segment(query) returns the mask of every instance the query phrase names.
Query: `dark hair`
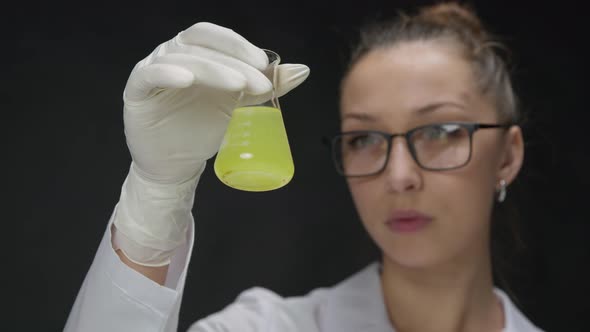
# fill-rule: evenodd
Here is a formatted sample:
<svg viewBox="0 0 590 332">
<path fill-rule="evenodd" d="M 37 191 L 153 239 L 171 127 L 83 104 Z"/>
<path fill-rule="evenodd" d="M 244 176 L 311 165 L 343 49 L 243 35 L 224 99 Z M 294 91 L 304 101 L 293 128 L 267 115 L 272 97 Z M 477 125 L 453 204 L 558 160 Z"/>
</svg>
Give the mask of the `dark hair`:
<svg viewBox="0 0 590 332">
<path fill-rule="evenodd" d="M 439 40 L 446 39 L 456 44 L 464 56 L 472 65 L 482 93 L 491 97 L 502 120 L 509 121 L 516 123 L 520 120 L 520 114 L 507 66 L 507 62 L 501 55 L 501 51 L 508 50 L 487 31 L 474 11 L 467 5 L 462 5 L 452 2 L 423 7 L 414 15 L 399 14 L 394 20 L 371 23 L 361 29 L 360 39 L 352 52 L 344 80 L 350 70 L 360 59 L 373 50 L 391 47 L 403 42 Z"/>
<path fill-rule="evenodd" d="M 394 20 L 373 22 L 361 29 L 360 39 L 353 50 L 342 82 L 344 82 L 350 71 L 356 63 L 373 50 L 388 48 L 404 42 L 444 40 L 455 44 L 468 62 L 472 64 L 479 90 L 493 102 L 501 121 L 519 124 L 523 119 L 517 104 L 517 99 L 511 81 L 507 61 L 503 56 L 507 54 L 508 49 L 486 30 L 472 7 L 454 2 L 446 2 L 424 7 L 411 16 L 401 12 Z M 495 204 L 492 215 L 491 232 L 491 247 L 494 282 L 504 289 L 517 304 L 518 302 L 508 283 L 510 269 L 509 258 L 524 248 L 518 225 L 518 212 L 508 194 L 508 198 L 503 204 Z"/>
</svg>

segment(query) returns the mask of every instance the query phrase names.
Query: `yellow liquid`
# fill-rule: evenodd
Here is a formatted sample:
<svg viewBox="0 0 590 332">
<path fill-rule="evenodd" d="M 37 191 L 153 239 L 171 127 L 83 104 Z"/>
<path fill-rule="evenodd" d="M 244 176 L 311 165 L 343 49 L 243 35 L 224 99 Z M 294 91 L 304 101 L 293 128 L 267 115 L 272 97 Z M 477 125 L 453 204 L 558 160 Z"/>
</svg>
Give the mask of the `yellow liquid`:
<svg viewBox="0 0 590 332">
<path fill-rule="evenodd" d="M 294 166 L 281 112 L 279 109 L 265 106 L 252 106 L 235 109 L 229 124 L 215 161 L 214 168 L 215 173 L 221 181 L 232 188 L 248 191 L 265 191 L 277 189 L 284 186 L 292 179 L 294 172 Z"/>
</svg>

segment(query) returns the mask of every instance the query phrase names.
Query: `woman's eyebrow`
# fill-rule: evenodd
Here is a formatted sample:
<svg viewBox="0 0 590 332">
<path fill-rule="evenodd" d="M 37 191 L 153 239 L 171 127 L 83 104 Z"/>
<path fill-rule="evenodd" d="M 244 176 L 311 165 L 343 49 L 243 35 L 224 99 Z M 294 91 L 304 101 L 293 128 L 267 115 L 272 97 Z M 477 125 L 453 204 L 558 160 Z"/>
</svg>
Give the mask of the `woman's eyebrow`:
<svg viewBox="0 0 590 332">
<path fill-rule="evenodd" d="M 378 120 L 374 117 L 368 114 L 364 113 L 347 113 L 342 116 L 342 120 L 349 119 L 353 119 L 361 121 L 374 122 Z"/>
<path fill-rule="evenodd" d="M 462 104 L 448 101 L 446 102 L 439 102 L 428 104 L 411 111 L 411 114 L 418 116 L 420 116 L 431 113 L 435 111 L 444 107 L 449 107 L 458 108 L 465 111 L 466 107 Z M 342 120 L 348 119 L 352 119 L 360 121 L 369 122 L 377 122 L 378 118 L 374 116 L 367 113 L 351 112 L 342 115 Z"/>
<path fill-rule="evenodd" d="M 417 115 L 418 116 L 424 115 L 432 112 L 437 110 L 441 108 L 450 106 L 454 108 L 458 108 L 464 110 L 467 108 L 463 105 L 459 103 L 453 102 L 435 102 L 437 103 L 432 103 L 419 108 L 415 109 L 412 113 Z"/>
</svg>

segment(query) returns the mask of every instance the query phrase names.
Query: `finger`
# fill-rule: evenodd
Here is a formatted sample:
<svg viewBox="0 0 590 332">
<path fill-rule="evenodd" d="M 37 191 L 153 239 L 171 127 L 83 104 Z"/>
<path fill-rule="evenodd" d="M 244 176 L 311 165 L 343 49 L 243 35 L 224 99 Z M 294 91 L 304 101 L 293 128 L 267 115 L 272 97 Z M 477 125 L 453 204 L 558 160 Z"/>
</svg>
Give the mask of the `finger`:
<svg viewBox="0 0 590 332">
<path fill-rule="evenodd" d="M 156 88 L 184 88 L 193 84 L 194 76 L 191 72 L 179 66 L 168 64 L 154 64 L 138 69 L 129 80 L 124 92 L 125 99 L 128 101 L 139 101 L 147 98 Z"/>
<path fill-rule="evenodd" d="M 239 34 L 230 29 L 208 22 L 200 22 L 179 33 L 178 40 L 182 43 L 192 45 L 201 46 L 221 52 L 238 59 L 260 70 L 264 70 L 268 65 L 268 58 L 263 50 L 255 46 Z"/>
<path fill-rule="evenodd" d="M 310 69 L 306 65 L 300 64 L 283 64 L 278 66 L 275 70 L 277 70 L 277 77 L 278 81 L 276 89 L 278 97 L 280 97 L 286 94 L 298 86 L 306 80 L 310 73 Z"/>
<path fill-rule="evenodd" d="M 192 73 L 194 77 L 193 84 L 200 84 L 217 89 L 229 91 L 241 91 L 245 89 L 247 84 L 246 77 L 238 71 L 232 68 L 219 63 L 204 58 L 186 54 L 169 54 L 155 58 L 153 64 L 166 64 L 178 66 Z"/>
<path fill-rule="evenodd" d="M 259 95 L 269 92 L 272 88 L 272 83 L 264 74 L 264 73 L 252 66 L 240 60 L 215 50 L 210 49 L 202 46 L 186 45 L 175 43 L 170 43 L 166 48 L 165 54 L 170 54 L 179 53 L 196 56 L 196 57 L 209 60 L 216 63 L 229 67 L 241 73 L 246 77 L 247 83 L 245 90 L 246 93 L 254 95 Z"/>
</svg>

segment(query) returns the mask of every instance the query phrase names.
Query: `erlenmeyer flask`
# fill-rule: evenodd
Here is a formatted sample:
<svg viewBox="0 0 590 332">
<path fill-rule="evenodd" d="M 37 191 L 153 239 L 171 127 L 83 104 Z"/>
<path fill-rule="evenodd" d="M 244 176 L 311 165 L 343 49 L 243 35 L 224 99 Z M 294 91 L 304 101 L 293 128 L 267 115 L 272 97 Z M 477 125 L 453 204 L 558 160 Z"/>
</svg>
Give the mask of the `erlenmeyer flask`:
<svg viewBox="0 0 590 332">
<path fill-rule="evenodd" d="M 214 172 L 222 182 L 231 187 L 239 190 L 259 192 L 277 189 L 285 185 L 292 179 L 294 172 L 294 165 L 276 92 L 277 74 L 275 70 L 280 61 L 280 57 L 274 52 L 265 50 L 269 60 L 269 67 L 265 73 L 273 84 L 272 96 L 270 100 L 261 104 L 242 106 L 234 110 L 214 164 Z"/>
</svg>

